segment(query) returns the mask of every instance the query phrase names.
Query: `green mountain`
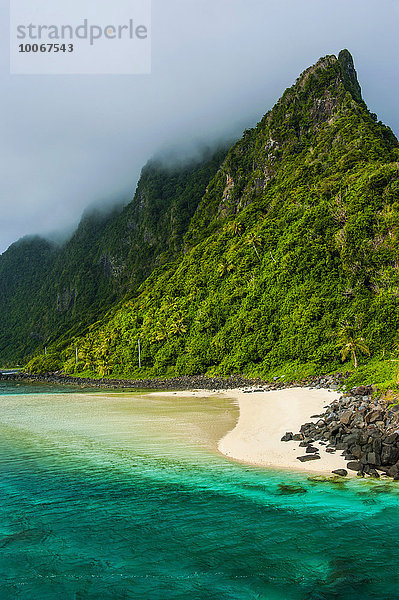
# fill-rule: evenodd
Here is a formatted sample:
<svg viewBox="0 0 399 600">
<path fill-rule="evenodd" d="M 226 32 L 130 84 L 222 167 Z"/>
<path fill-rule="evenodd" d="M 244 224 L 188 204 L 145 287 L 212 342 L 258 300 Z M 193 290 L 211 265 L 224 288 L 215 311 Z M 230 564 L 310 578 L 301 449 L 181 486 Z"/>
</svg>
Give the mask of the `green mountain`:
<svg viewBox="0 0 399 600">
<path fill-rule="evenodd" d="M 4 362 L 9 359 L 14 360 L 27 354 L 31 350 L 41 345 L 41 338 L 38 328 L 33 327 L 26 329 L 25 320 L 32 314 L 37 314 L 36 305 L 45 274 L 54 265 L 55 246 L 49 242 L 38 237 L 27 237 L 13 244 L 0 258 L 0 357 Z"/>
<path fill-rule="evenodd" d="M 338 57 L 327 56 L 305 71 L 269 112 L 231 148 L 221 166 L 211 178 L 183 236 L 183 251 L 166 263 L 160 264 L 126 300 L 116 305 L 82 335 L 67 336 L 53 345 L 46 356 L 38 355 L 28 366 L 35 371 L 63 368 L 69 372 L 119 376 L 139 376 L 208 373 L 240 373 L 267 377 L 279 375 L 293 376 L 342 368 L 339 351 L 345 346 L 371 354 L 371 361 L 390 356 L 399 326 L 399 248 L 398 237 L 399 211 L 399 144 L 392 131 L 371 114 L 364 103 L 350 52 L 343 50 Z M 141 340 L 142 369 L 137 366 L 137 339 Z M 75 349 L 78 348 L 78 361 L 75 365 Z"/>
<path fill-rule="evenodd" d="M 172 168 L 166 166 L 159 160 L 151 160 L 143 170 L 134 198 L 126 207 L 108 212 L 95 208 L 84 215 L 78 228 L 70 240 L 60 248 L 40 238 L 26 238 L 12 245 L 0 258 L 0 358 L 2 362 L 23 361 L 26 356 L 51 344 L 55 340 L 80 333 L 91 323 L 97 320 L 112 306 L 128 294 L 133 294 L 154 268 L 164 264 L 180 251 L 184 234 L 210 180 L 215 174 L 226 154 L 225 149 L 212 153 L 206 150 L 196 159 Z"/>
</svg>

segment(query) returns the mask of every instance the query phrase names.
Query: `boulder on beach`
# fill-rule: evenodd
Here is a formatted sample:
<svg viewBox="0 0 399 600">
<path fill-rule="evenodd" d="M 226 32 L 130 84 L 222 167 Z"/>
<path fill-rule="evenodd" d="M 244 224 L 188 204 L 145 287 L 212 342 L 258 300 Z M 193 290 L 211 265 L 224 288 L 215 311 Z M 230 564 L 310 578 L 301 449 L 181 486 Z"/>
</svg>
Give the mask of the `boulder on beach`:
<svg viewBox="0 0 399 600">
<path fill-rule="evenodd" d="M 343 469 L 337 469 L 332 471 L 333 474 L 343 477 L 347 476 L 348 474 L 347 470 Z"/>
</svg>

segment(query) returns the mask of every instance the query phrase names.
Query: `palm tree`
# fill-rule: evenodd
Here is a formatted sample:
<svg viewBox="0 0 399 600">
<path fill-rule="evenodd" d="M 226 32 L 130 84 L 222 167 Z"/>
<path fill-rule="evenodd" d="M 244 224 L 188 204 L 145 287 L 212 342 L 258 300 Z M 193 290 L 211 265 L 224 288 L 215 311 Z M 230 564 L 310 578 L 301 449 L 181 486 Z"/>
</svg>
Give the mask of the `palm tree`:
<svg viewBox="0 0 399 600">
<path fill-rule="evenodd" d="M 234 264 L 231 262 L 226 260 L 222 260 L 222 261 L 218 266 L 217 270 L 219 277 L 223 277 L 234 270 Z"/>
<path fill-rule="evenodd" d="M 115 329 L 113 332 L 107 335 L 106 333 L 96 340 L 97 343 L 95 349 L 96 354 L 96 358 L 97 372 L 103 377 L 111 372 L 111 365 L 112 367 L 111 358 L 112 350 L 111 346 L 112 342 L 115 338 Z"/>
<path fill-rule="evenodd" d="M 179 336 L 185 333 L 186 333 L 187 329 L 186 325 L 185 325 L 183 316 L 179 313 L 176 318 L 171 322 L 170 327 L 171 334 Z"/>
<path fill-rule="evenodd" d="M 90 337 L 86 337 L 81 344 L 79 350 L 79 357 L 83 358 L 84 363 L 83 370 L 92 369 L 94 365 L 94 359 L 93 355 L 94 347 L 94 340 Z"/>
<path fill-rule="evenodd" d="M 260 262 L 262 260 L 261 259 L 258 252 L 257 247 L 261 248 L 263 242 L 262 237 L 254 233 L 250 233 L 247 239 L 247 244 L 252 246 Z"/>
<path fill-rule="evenodd" d="M 358 365 L 357 358 L 357 351 L 370 356 L 370 351 L 363 337 L 357 337 L 353 327 L 348 324 L 343 324 L 338 334 L 338 342 L 341 347 L 340 352 L 343 363 L 350 355 L 353 361 L 355 370 Z"/>
<path fill-rule="evenodd" d="M 233 234 L 233 235 L 238 236 L 239 236 L 243 233 L 244 229 L 244 227 L 242 223 L 236 221 L 232 223 L 231 223 L 230 227 Z"/>
<path fill-rule="evenodd" d="M 169 333 L 167 328 L 166 323 L 162 322 L 159 321 L 156 325 L 156 330 L 153 337 L 153 341 L 161 342 L 169 338 Z"/>
<path fill-rule="evenodd" d="M 102 377 L 103 378 L 110 373 L 110 369 L 109 366 L 105 360 L 105 359 L 100 358 L 98 362 L 97 371 L 101 378 Z"/>
</svg>

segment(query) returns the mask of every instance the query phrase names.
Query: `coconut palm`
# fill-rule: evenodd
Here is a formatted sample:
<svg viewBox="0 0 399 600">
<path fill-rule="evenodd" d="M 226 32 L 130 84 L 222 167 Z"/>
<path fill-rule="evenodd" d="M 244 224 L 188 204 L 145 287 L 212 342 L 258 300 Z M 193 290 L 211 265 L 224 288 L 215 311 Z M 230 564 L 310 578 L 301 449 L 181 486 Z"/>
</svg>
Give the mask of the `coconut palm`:
<svg viewBox="0 0 399 600">
<path fill-rule="evenodd" d="M 259 260 L 260 261 L 262 260 L 261 259 L 257 249 L 261 247 L 263 242 L 262 237 L 254 233 L 250 233 L 247 239 L 247 244 L 252 246 Z"/>
<path fill-rule="evenodd" d="M 394 351 L 395 351 L 396 355 L 397 354 L 399 353 L 399 338 L 396 338 L 394 341 L 393 346 L 392 346 Z"/>
<path fill-rule="evenodd" d="M 169 335 L 169 332 L 165 322 L 161 322 L 159 321 L 156 325 L 156 330 L 153 336 L 153 341 L 161 342 L 168 339 Z"/>
<path fill-rule="evenodd" d="M 179 336 L 185 333 L 186 333 L 187 329 L 186 325 L 185 325 L 183 316 L 179 314 L 170 324 L 170 331 L 172 335 L 176 335 Z"/>
<path fill-rule="evenodd" d="M 236 221 L 232 223 L 231 223 L 230 227 L 232 232 L 234 236 L 239 236 L 243 233 L 244 229 L 244 227 L 242 223 Z"/>
<path fill-rule="evenodd" d="M 369 356 L 370 356 L 370 351 L 364 338 L 358 335 L 357 337 L 353 327 L 348 324 L 343 324 L 338 334 L 338 342 L 341 347 L 340 352 L 343 363 L 350 355 L 354 364 L 354 368 L 356 369 L 358 365 L 357 357 L 357 353 L 360 352 Z"/>
<path fill-rule="evenodd" d="M 217 270 L 219 277 L 223 277 L 227 274 L 233 271 L 235 267 L 233 263 L 229 261 L 223 260 L 218 266 Z"/>
<path fill-rule="evenodd" d="M 84 362 L 83 370 L 89 369 L 90 371 L 94 366 L 94 355 L 93 357 L 94 349 L 94 339 L 90 337 L 86 337 L 80 344 L 79 352 L 79 356 Z"/>
</svg>

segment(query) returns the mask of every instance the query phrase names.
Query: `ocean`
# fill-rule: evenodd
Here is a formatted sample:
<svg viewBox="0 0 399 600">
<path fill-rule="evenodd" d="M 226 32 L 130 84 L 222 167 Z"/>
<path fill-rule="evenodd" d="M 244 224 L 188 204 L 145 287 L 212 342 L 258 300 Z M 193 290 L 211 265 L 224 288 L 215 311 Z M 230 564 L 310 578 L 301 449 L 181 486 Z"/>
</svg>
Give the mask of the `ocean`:
<svg viewBox="0 0 399 600">
<path fill-rule="evenodd" d="M 55 386 L 6 384 L 0 381 L 0 551 L 0 600 L 181 600 L 368 600 L 393 600 L 399 598 L 399 484 L 385 481 L 357 480 L 333 482 L 303 474 L 262 469 L 232 462 L 217 452 L 217 441 L 235 425 L 239 413 L 235 401 L 212 396 L 207 399 L 145 396 L 139 393 L 84 392 Z"/>
</svg>

